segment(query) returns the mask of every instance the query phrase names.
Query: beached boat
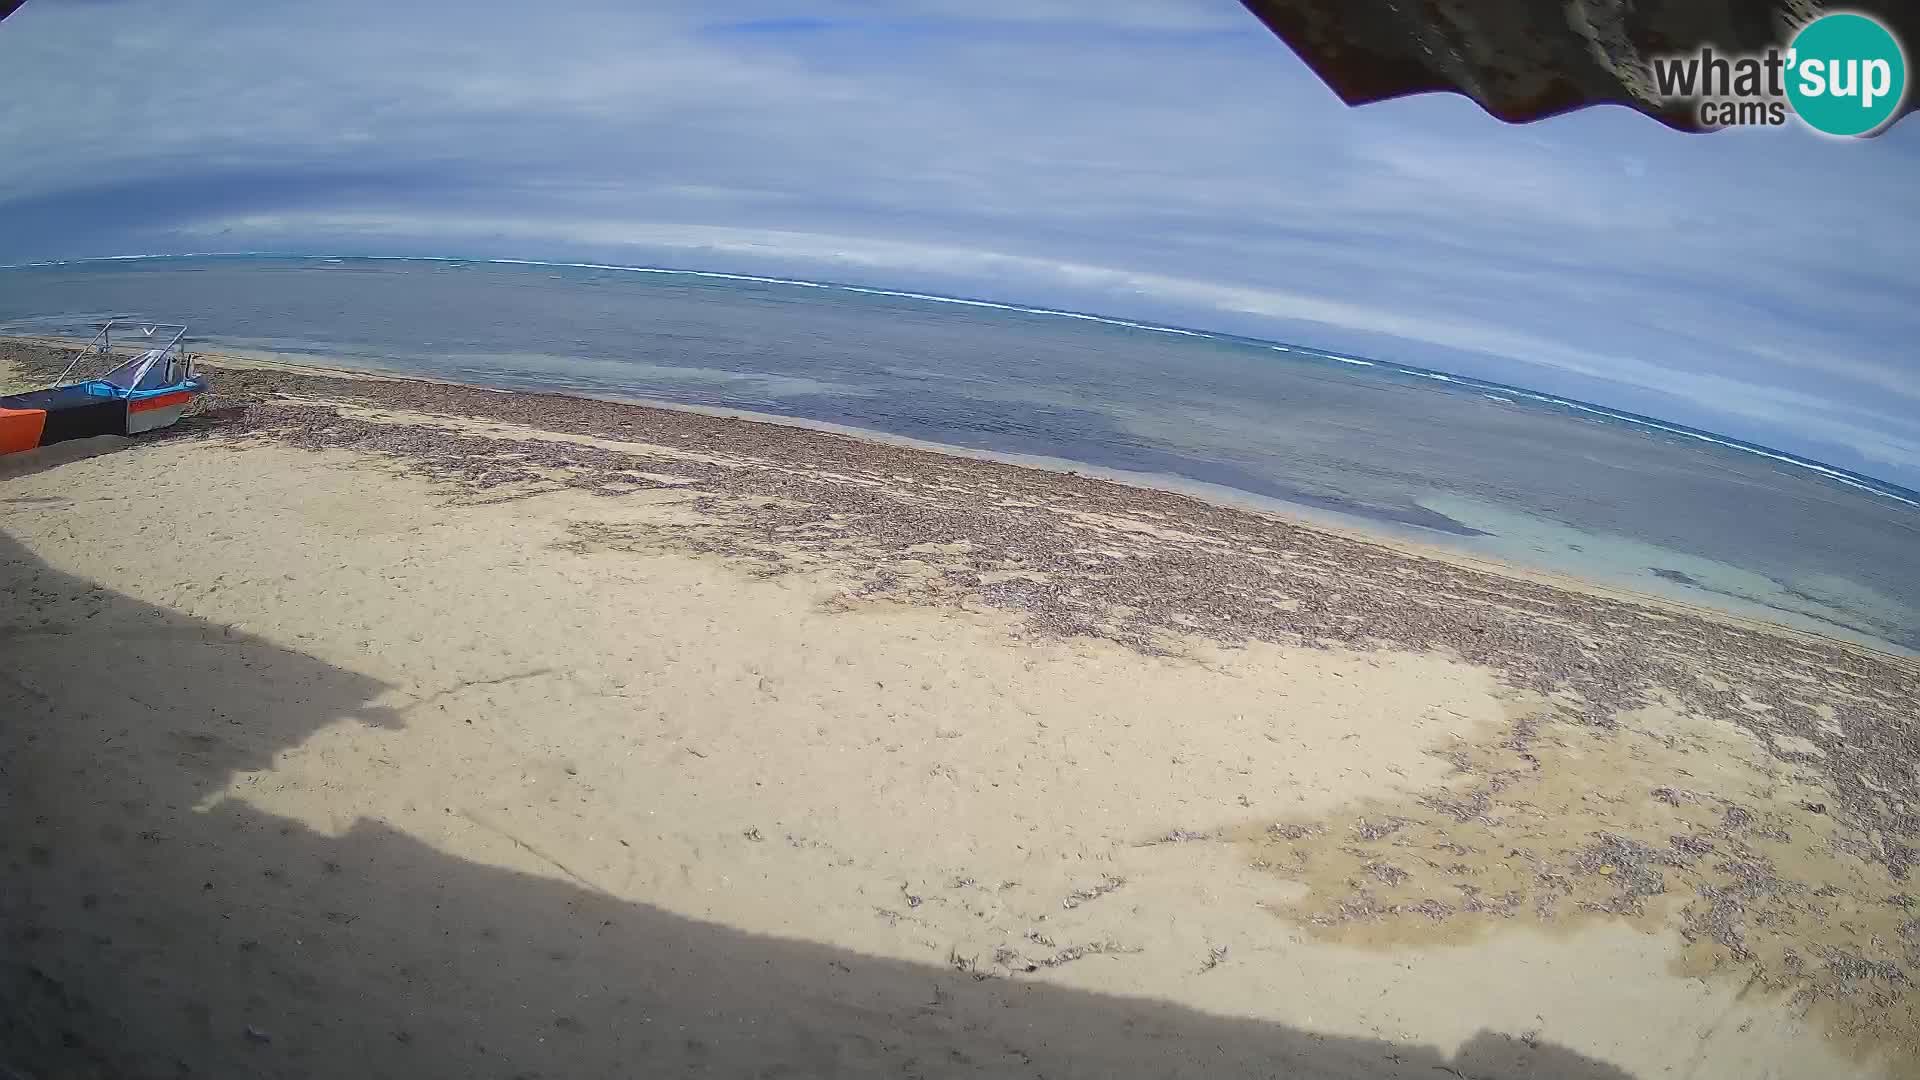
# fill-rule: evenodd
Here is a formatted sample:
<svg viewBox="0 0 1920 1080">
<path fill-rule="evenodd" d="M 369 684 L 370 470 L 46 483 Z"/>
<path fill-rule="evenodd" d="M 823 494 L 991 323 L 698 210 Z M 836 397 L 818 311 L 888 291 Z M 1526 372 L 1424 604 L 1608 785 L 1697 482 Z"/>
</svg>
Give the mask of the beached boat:
<svg viewBox="0 0 1920 1080">
<path fill-rule="evenodd" d="M 209 384 L 193 371 L 192 357 L 181 347 L 187 328 L 181 324 L 135 324 L 125 320 L 108 320 L 47 388 L 0 397 L 0 453 L 18 452 L 66 440 L 105 435 L 133 435 L 172 426 Z M 122 362 L 113 347 L 116 333 L 124 340 L 130 337 L 138 351 Z M 83 362 L 113 366 L 99 375 L 75 377 Z"/>
</svg>

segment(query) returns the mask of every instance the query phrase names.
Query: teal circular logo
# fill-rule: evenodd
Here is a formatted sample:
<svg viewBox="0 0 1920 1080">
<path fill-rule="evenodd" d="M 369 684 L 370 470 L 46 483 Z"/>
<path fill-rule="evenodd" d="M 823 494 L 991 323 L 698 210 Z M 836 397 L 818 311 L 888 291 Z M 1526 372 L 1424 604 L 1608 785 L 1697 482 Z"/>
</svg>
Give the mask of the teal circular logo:
<svg viewBox="0 0 1920 1080">
<path fill-rule="evenodd" d="M 1888 122 L 1903 103 L 1906 92 L 1906 61 L 1900 44 L 1888 29 L 1872 17 L 1850 13 L 1835 13 L 1818 18 L 1801 29 L 1789 46 L 1786 94 L 1796 113 L 1815 130 L 1838 136 L 1854 136 L 1872 133 Z"/>
</svg>

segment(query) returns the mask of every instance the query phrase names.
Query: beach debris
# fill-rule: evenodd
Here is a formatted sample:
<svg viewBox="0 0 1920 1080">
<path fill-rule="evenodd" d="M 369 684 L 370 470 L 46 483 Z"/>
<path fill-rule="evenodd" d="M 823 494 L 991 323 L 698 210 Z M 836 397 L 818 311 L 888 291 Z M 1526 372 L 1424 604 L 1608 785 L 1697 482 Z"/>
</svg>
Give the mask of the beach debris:
<svg viewBox="0 0 1920 1080">
<path fill-rule="evenodd" d="M 1214 838 L 1212 834 L 1179 828 L 1175 828 L 1153 839 L 1144 842 L 1136 846 L 1145 847 L 1157 846 L 1164 844 L 1209 840 Z"/>
<path fill-rule="evenodd" d="M 1276 823 L 1267 826 L 1267 833 L 1278 838 L 1291 841 L 1297 841 L 1324 832 L 1324 828 L 1311 824 L 1289 823 Z"/>
<path fill-rule="evenodd" d="M 757 827 L 750 827 L 742 831 L 743 838 L 753 842 L 759 842 L 765 838 Z"/>
<path fill-rule="evenodd" d="M 1491 827 L 1498 824 L 1487 812 L 1494 807 L 1493 793 L 1481 788 L 1465 798 L 1452 798 L 1435 794 L 1422 795 L 1419 801 L 1423 806 L 1446 815 L 1463 824 L 1476 823 Z"/>
<path fill-rule="evenodd" d="M 1133 946 L 1123 946 L 1108 939 L 1092 943 L 1070 946 L 1059 949 L 1050 956 L 1033 961 L 1037 966 L 1045 968 L 1055 968 L 1089 956 L 1104 955 L 1119 955 L 1139 953 L 1143 949 Z"/>
<path fill-rule="evenodd" d="M 271 1043 L 271 1036 L 265 1031 L 252 1025 L 247 1025 L 244 1029 L 244 1036 L 248 1041 L 258 1044 Z"/>
<path fill-rule="evenodd" d="M 1008 945 L 996 946 L 993 959 L 995 963 L 1006 969 L 1028 973 L 1038 970 L 1038 965 L 1026 960 L 1016 949 Z"/>
<path fill-rule="evenodd" d="M 1597 910 L 1618 914 L 1637 914 L 1642 910 L 1644 897 L 1666 893 L 1666 883 L 1661 867 L 1685 865 L 1684 861 L 1671 854 L 1623 836 L 1608 832 L 1595 832 L 1593 843 L 1572 853 L 1567 867 L 1574 873 L 1596 875 L 1607 879 L 1620 890 L 1610 899 L 1585 905 Z"/>
<path fill-rule="evenodd" d="M 1713 841 L 1707 837 L 1688 834 L 1675 834 L 1669 838 L 1669 845 L 1690 860 L 1712 853 L 1715 849 Z"/>
<path fill-rule="evenodd" d="M 983 981 L 992 977 L 990 973 L 980 970 L 978 964 L 978 955 L 962 955 L 956 946 L 950 948 L 948 959 L 948 965 L 955 970 L 967 974 L 977 981 Z"/>
<path fill-rule="evenodd" d="M 1004 945 L 996 948 L 993 959 L 995 963 L 1008 970 L 1027 973 L 1060 967 L 1090 956 L 1135 954 L 1144 951 L 1139 947 L 1122 945 L 1110 939 L 1059 948 L 1046 943 L 1055 950 L 1046 956 L 1027 957 L 1013 947 Z M 1028 938 L 1042 944 L 1043 939 L 1036 939 L 1030 930 Z M 1223 956 L 1225 950 L 1215 950 Z"/>
<path fill-rule="evenodd" d="M 1370 841 L 1378 840 L 1399 831 L 1408 824 L 1407 819 L 1395 817 L 1385 817 L 1370 820 L 1365 818 L 1360 819 L 1354 827 L 1353 832 L 1360 839 Z"/>
<path fill-rule="evenodd" d="M 1111 875 L 1103 875 L 1101 881 L 1093 886 L 1074 890 L 1061 902 L 1064 909 L 1073 909 L 1104 896 L 1124 886 L 1126 882 L 1124 878 Z"/>
<path fill-rule="evenodd" d="M 1865 981 L 1872 980 L 1892 986 L 1910 983 L 1906 974 L 1898 965 L 1885 961 L 1872 960 L 1834 947 L 1824 949 L 1827 969 L 1831 976 L 1840 982 L 1849 986 Z"/>
<path fill-rule="evenodd" d="M 1361 868 L 1370 876 L 1389 886 L 1396 886 L 1410 879 L 1412 875 L 1407 871 L 1390 863 L 1378 861 L 1369 861 Z"/>
<path fill-rule="evenodd" d="M 1518 890 L 1509 890 L 1496 896 L 1488 897 L 1479 889 L 1470 885 L 1455 885 L 1464 895 L 1461 907 L 1462 912 L 1487 914 L 1509 919 L 1515 917 L 1525 899 L 1525 894 Z"/>
<path fill-rule="evenodd" d="M 1393 909 L 1393 913 L 1418 915 L 1435 922 L 1446 919 L 1454 913 L 1452 908 L 1437 899 L 1428 898 L 1410 904 L 1398 905 Z"/>
<path fill-rule="evenodd" d="M 244 405 L 231 405 L 206 409 L 196 414 L 197 418 L 207 423 L 231 423 L 245 421 L 249 409 Z"/>
<path fill-rule="evenodd" d="M 1228 954 L 1228 946 L 1222 946 L 1210 947 L 1208 955 L 1199 970 L 1203 974 L 1212 970 L 1224 962 Z"/>
</svg>

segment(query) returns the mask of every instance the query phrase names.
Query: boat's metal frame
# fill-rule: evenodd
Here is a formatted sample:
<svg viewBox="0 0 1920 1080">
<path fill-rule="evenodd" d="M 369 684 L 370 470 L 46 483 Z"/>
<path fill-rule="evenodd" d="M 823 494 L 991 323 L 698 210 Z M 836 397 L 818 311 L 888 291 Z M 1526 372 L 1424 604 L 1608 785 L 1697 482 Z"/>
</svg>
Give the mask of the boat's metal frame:
<svg viewBox="0 0 1920 1080">
<path fill-rule="evenodd" d="M 109 357 L 113 355 L 112 332 L 116 325 L 131 323 L 139 328 L 137 334 L 128 335 L 143 341 L 162 340 L 158 347 L 150 346 L 126 362 L 98 376 L 97 381 L 116 382 L 114 376 L 139 363 L 139 370 L 125 385 L 135 387 L 157 359 L 166 358 L 183 366 L 176 381 L 183 382 L 192 377 L 192 357 L 181 346 L 187 330 L 186 324 L 155 323 L 150 325 L 117 318 L 104 321 L 87 345 L 78 350 L 60 374 L 49 384 L 48 389 L 69 385 L 68 377 L 83 359 L 95 355 Z M 96 380 L 80 379 L 74 383 Z"/>
</svg>

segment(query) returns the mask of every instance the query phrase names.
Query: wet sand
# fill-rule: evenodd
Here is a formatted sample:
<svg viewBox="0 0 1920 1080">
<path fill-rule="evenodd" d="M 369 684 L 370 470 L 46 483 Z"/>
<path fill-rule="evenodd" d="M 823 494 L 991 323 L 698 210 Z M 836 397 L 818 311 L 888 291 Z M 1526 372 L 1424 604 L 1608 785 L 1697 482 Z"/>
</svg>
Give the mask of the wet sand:
<svg viewBox="0 0 1920 1080">
<path fill-rule="evenodd" d="M 0 464 L 0 652 L 0 855 L 7 961 L 0 1061 L 35 1075 L 1036 1075 L 1897 1076 L 1916 1067 L 1920 928 L 1907 881 L 1915 855 L 1914 664 L 1852 645 L 1477 565 L 1171 494 L 790 427 L 579 399 L 266 367 L 220 371 L 208 412 L 163 437 L 61 446 Z M 18 345 L 3 354 L 17 376 L 50 357 Z"/>
</svg>

